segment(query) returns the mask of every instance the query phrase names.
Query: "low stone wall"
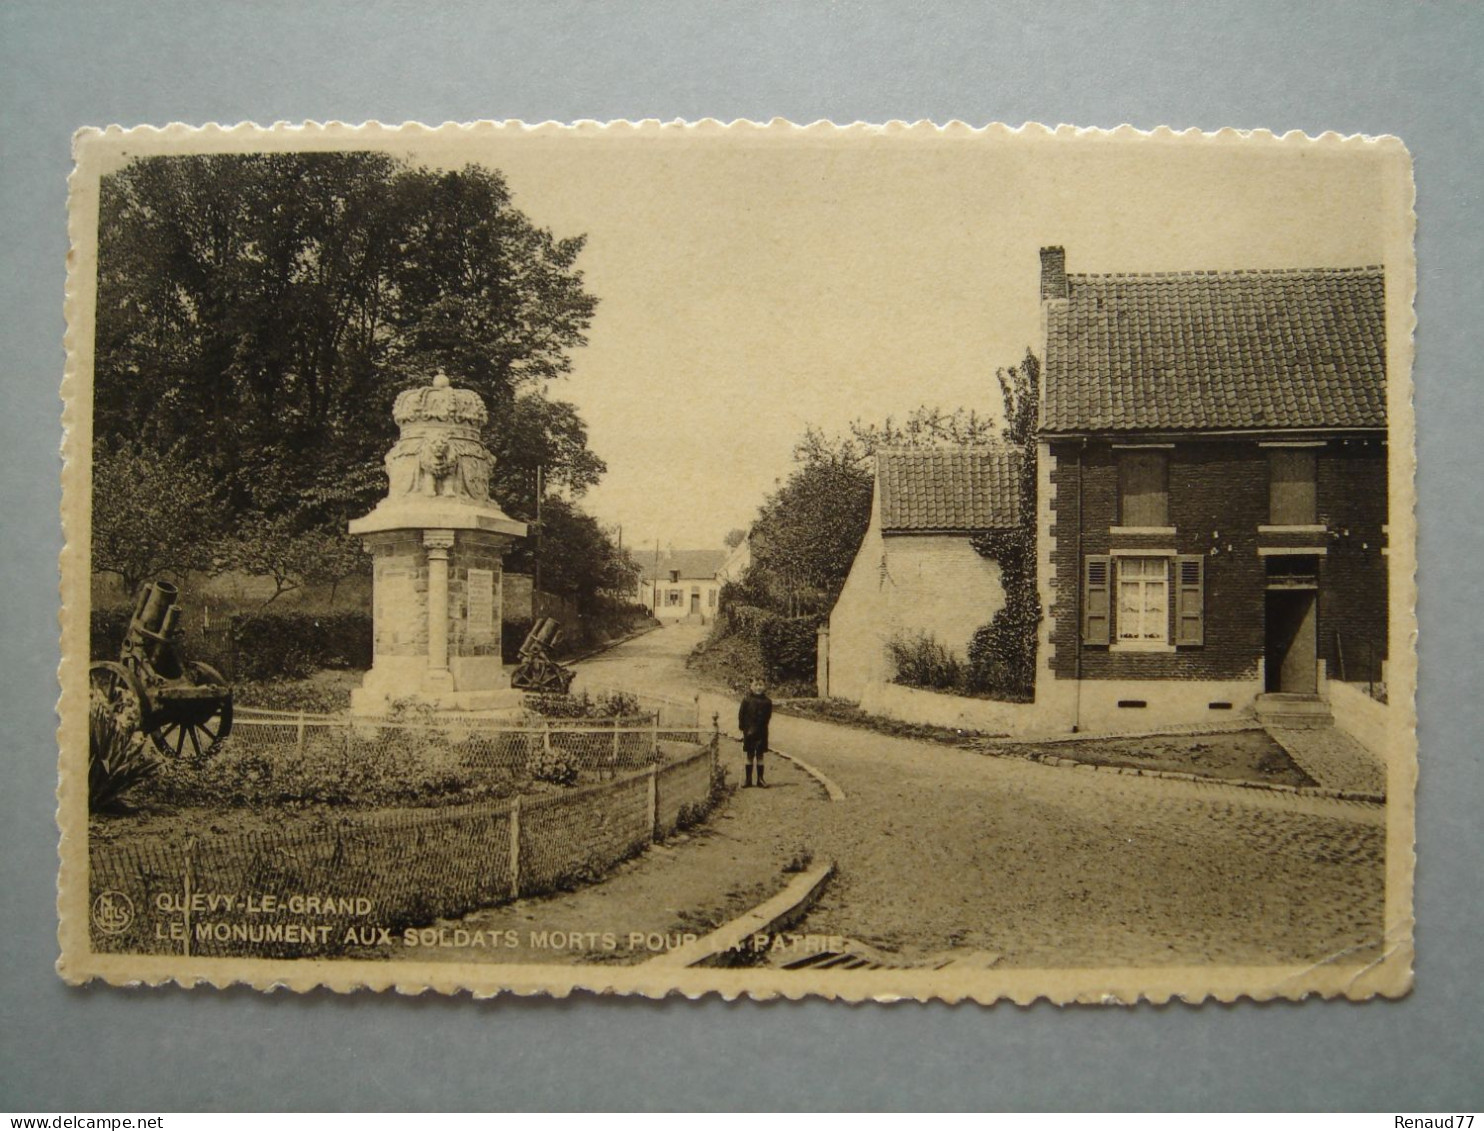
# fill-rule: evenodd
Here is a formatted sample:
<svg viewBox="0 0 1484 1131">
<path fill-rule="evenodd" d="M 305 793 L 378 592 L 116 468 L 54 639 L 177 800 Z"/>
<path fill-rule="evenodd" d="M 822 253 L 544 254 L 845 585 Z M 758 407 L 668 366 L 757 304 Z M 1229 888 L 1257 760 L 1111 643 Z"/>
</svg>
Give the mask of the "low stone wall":
<svg viewBox="0 0 1484 1131">
<path fill-rule="evenodd" d="M 1388 754 L 1392 745 L 1389 738 L 1391 710 L 1390 706 L 1377 701 L 1358 688 L 1336 680 L 1329 680 L 1328 685 L 1329 700 L 1335 726 L 1365 747 L 1384 765 L 1389 765 Z"/>
<path fill-rule="evenodd" d="M 1255 679 L 1232 681 L 1183 680 L 1083 680 L 1079 686 L 1071 681 L 1060 681 L 1063 702 L 1054 720 L 1064 732 L 1075 718 L 1079 733 L 1127 733 L 1173 727 L 1226 727 L 1244 720 L 1254 721 L 1254 703 L 1261 686 Z"/>
<path fill-rule="evenodd" d="M 884 682 L 871 682 L 866 685 L 860 703 L 861 709 L 869 713 L 904 722 L 994 734 L 1021 734 L 1047 729 L 1046 712 L 1035 703 L 1013 703 L 945 694 Z"/>
<path fill-rule="evenodd" d="M 711 808 L 713 771 L 718 753 L 714 739 L 669 760 L 595 784 L 530 798 L 429 810 L 353 815 L 309 829 L 209 837 L 182 843 L 140 836 L 92 847 L 90 854 L 90 903 L 130 908 L 126 926 L 110 934 L 96 926 L 110 919 L 94 914 L 93 949 L 102 952 L 192 954 L 206 956 L 285 957 L 339 954 L 373 942 L 372 924 L 395 932 L 500 903 L 598 880 L 618 863 Z M 332 912 L 286 905 L 270 914 L 260 910 L 264 894 L 286 902 L 297 895 L 332 901 Z M 213 895 L 192 909 L 186 901 L 186 890 Z M 259 900 L 257 913 L 245 904 L 249 895 Z"/>
</svg>

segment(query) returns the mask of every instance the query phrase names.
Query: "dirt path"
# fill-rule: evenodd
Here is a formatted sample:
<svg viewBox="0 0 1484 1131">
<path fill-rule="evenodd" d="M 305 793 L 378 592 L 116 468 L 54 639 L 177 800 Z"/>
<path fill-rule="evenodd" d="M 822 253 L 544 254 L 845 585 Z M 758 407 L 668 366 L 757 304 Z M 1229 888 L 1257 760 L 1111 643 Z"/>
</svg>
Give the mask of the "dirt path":
<svg viewBox="0 0 1484 1131">
<path fill-rule="evenodd" d="M 769 759 L 767 790 L 738 789 L 706 825 L 653 847 L 622 866 L 602 882 L 567 893 L 516 902 L 436 924 L 436 944 L 398 949 L 395 958 L 418 960 L 529 962 L 640 962 L 685 942 L 685 935 L 701 936 L 774 894 L 783 883 L 782 867 L 802 856 L 805 831 L 828 804 L 820 787 L 782 759 Z M 738 743 L 723 742 L 722 759 L 733 784 L 741 780 L 743 760 Z"/>
<path fill-rule="evenodd" d="M 709 629 L 705 626 L 681 624 L 658 628 L 573 665 L 577 672 L 573 690 L 621 690 L 670 698 L 688 699 L 705 689 L 700 680 L 684 666 L 686 658 L 705 637 Z"/>
</svg>

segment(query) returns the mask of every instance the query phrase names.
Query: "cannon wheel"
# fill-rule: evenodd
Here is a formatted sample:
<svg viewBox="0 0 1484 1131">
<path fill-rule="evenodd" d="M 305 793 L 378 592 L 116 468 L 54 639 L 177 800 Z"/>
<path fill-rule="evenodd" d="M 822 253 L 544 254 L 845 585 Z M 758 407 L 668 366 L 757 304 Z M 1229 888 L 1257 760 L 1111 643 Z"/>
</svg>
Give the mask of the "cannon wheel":
<svg viewBox="0 0 1484 1131">
<path fill-rule="evenodd" d="M 197 661 L 189 661 L 185 667 L 196 685 L 209 684 L 222 687 L 223 694 L 211 716 L 201 721 L 166 721 L 150 732 L 150 737 L 157 749 L 163 754 L 176 757 L 189 753 L 198 759 L 204 759 L 214 753 L 220 742 L 231 733 L 233 714 L 231 693 L 220 673 L 210 665 Z"/>
<path fill-rule="evenodd" d="M 139 731 L 142 726 L 145 698 L 143 688 L 136 676 L 123 664 L 111 661 L 99 661 L 90 666 L 90 688 L 112 709 L 122 725 L 131 731 Z"/>
</svg>

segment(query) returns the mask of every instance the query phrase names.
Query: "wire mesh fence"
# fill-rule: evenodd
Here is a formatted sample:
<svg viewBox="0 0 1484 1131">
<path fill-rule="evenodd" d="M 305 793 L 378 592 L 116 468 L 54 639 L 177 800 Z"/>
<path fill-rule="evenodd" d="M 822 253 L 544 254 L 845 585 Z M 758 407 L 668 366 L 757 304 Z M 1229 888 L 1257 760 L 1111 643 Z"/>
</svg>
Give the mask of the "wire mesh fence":
<svg viewBox="0 0 1484 1131">
<path fill-rule="evenodd" d="M 425 768 L 479 769 L 518 778 L 529 774 L 571 785 L 578 781 L 604 780 L 663 758 L 668 745 L 707 741 L 710 733 L 691 720 L 664 719 L 656 712 L 594 719 L 549 717 L 514 723 L 503 720 L 467 720 L 461 721 L 384 719 L 252 710 L 241 713 L 221 749 L 223 756 L 249 749 L 269 757 L 304 759 L 347 759 L 359 764 L 377 764 L 388 755 Z"/>
<path fill-rule="evenodd" d="M 427 758 L 483 759 L 489 767 L 523 776 L 552 756 L 584 767 L 574 783 L 542 793 L 424 810 L 332 811 L 297 827 L 172 839 L 138 830 L 116 843 L 95 844 L 89 856 L 94 948 L 100 951 L 277 957 L 371 953 L 399 942 L 399 931 L 514 899 L 598 880 L 617 863 L 709 811 L 717 795 L 717 734 L 700 728 L 661 728 L 658 719 L 612 721 L 612 725 L 556 719 L 537 725 L 461 724 L 459 729 L 284 713 L 244 718 L 229 740 L 302 753 L 326 746 L 334 755 L 352 757 L 396 743 Z"/>
<path fill-rule="evenodd" d="M 646 692 L 638 692 L 595 685 L 582 684 L 580 692 L 597 701 L 623 702 L 633 704 L 641 714 L 655 717 L 662 728 L 698 728 L 710 725 L 711 717 L 703 712 L 700 696 L 682 697 L 667 696 Z"/>
</svg>

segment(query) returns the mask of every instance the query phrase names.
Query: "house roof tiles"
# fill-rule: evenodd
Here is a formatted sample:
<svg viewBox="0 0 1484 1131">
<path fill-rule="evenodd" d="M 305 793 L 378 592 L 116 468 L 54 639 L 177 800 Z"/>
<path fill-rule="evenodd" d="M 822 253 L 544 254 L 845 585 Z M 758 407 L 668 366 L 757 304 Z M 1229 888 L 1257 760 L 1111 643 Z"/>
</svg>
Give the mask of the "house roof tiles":
<svg viewBox="0 0 1484 1131">
<path fill-rule="evenodd" d="M 1067 276 L 1069 298 L 1048 302 L 1042 428 L 1048 432 L 1365 428 L 1385 428 L 1384 275 L 1380 267 L 1365 268 Z"/>
<path fill-rule="evenodd" d="M 647 555 L 641 550 L 634 553 L 640 567 L 641 580 L 652 581 L 657 578 L 668 580 L 671 571 L 678 571 L 680 580 L 713 579 L 728 555 L 726 550 L 698 550 L 676 550 L 659 557 L 657 563 L 653 552 Z"/>
<path fill-rule="evenodd" d="M 957 531 L 972 532 L 1013 527 L 1018 522 L 1019 502 L 1017 484 L 1019 461 L 1016 451 L 1003 447 L 964 447 L 884 451 L 877 455 L 877 476 L 882 530 L 886 533 L 897 532 Z"/>
</svg>

